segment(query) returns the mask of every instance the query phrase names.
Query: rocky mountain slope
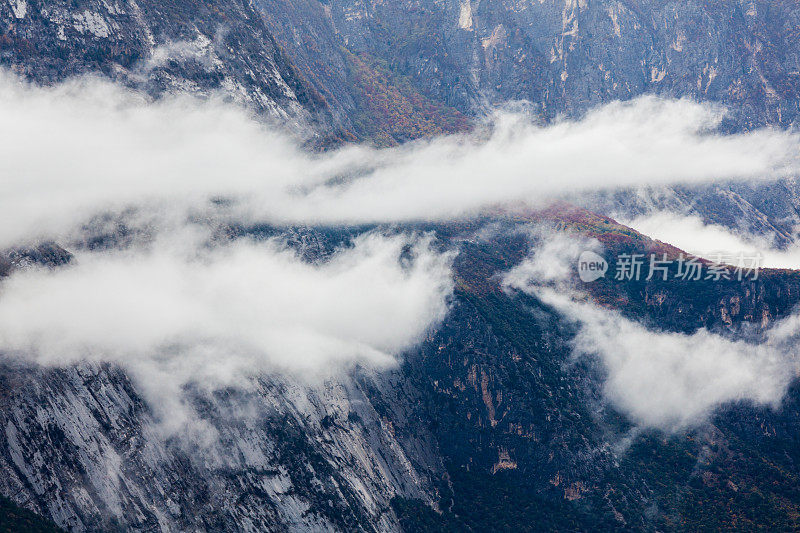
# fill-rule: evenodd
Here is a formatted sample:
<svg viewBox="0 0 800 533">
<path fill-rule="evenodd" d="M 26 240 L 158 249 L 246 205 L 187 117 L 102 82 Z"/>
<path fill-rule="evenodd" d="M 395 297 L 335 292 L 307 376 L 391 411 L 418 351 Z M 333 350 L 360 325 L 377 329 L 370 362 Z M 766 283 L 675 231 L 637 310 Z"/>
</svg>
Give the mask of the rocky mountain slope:
<svg viewBox="0 0 800 533">
<path fill-rule="evenodd" d="M 516 530 L 622 528 L 671 530 L 766 525 L 776 529 L 794 529 L 800 497 L 795 488 L 799 459 L 794 441 L 800 422 L 797 390 L 791 389 L 779 410 L 737 401 L 722 407 L 708 424 L 670 434 L 638 430 L 600 394 L 605 372 L 597 360 L 568 365 L 574 328 L 558 311 L 536 298 L 503 290 L 499 276 L 540 246 L 529 231 L 542 225 L 600 239 L 609 252 L 674 250 L 610 220 L 579 209 L 562 206 L 550 212 L 495 217 L 467 224 L 414 227 L 434 232 L 442 246 L 456 247 L 456 293 L 448 318 L 404 358 L 400 369 L 378 372 L 363 368 L 313 387 L 287 377 L 263 376 L 252 389 L 212 393 L 190 389 L 185 393 L 201 419 L 197 435 L 164 437 L 133 382 L 116 366 L 87 364 L 60 369 L 39 368 L 11 360 L 4 361 L 0 388 L 2 494 L 72 530 L 289 530 L 512 529 Z M 701 325 L 720 330 L 768 316 L 768 323 L 788 314 L 800 298 L 800 276 L 794 271 L 768 271 L 751 284 L 702 284 L 690 292 L 678 284 L 651 282 L 624 284 L 611 281 L 592 292 L 596 301 L 667 330 L 692 332 Z M 283 234 L 315 261 L 359 231 L 297 229 Z M 245 234 L 274 235 L 272 228 L 254 228 Z M 736 297 L 740 311 L 730 311 Z"/>
<path fill-rule="evenodd" d="M 199 415 L 197 434 L 166 436 L 130 376 L 114 365 L 87 364 L 46 369 L 3 356 L 0 372 L 0 494 L 68 530 L 347 530 L 615 530 L 799 529 L 800 392 L 793 383 L 779 406 L 756 406 L 746 400 L 724 403 L 705 425 L 670 433 L 639 428 L 602 395 L 607 372 L 597 359 L 572 360 L 575 325 L 557 309 L 532 295 L 504 290 L 498 278 L 542 245 L 531 233 L 540 226 L 599 239 L 609 256 L 633 252 L 677 252 L 599 214 L 563 206 L 549 212 L 500 215 L 466 223 L 399 227 L 433 232 L 439 246 L 457 250 L 455 295 L 447 318 L 392 371 L 359 368 L 314 387 L 290 377 L 263 376 L 249 390 L 186 390 L 186 400 Z M 432 135 L 463 131 L 490 107 L 524 99 L 542 120 L 577 114 L 598 103 L 650 93 L 723 103 L 732 109 L 725 126 L 732 130 L 797 124 L 800 80 L 800 5 L 797 1 L 739 0 L 733 2 L 630 0 L 512 2 L 504 0 L 256 0 L 172 0 L 0 0 L 0 65 L 45 84 L 78 74 L 97 73 L 156 96 L 173 91 L 225 95 L 305 136 L 316 135 L 317 146 L 360 140 L 386 145 Z M 690 334 L 703 327 L 735 340 L 746 331 L 757 336 L 794 309 L 800 297 L 798 272 L 775 270 L 749 283 L 598 282 L 589 293 L 592 301 L 657 330 Z M 613 194 L 583 201 L 598 212 L 636 214 L 664 208 L 701 214 L 706 220 L 776 236 L 779 244 L 793 243 L 800 205 L 794 179 L 774 185 L 728 185 Z M 315 262 L 365 228 L 229 228 L 230 235 L 280 235 Z M 46 244 L 34 249 L 6 251 L 0 261 L 0 277 L 34 262 L 59 268 L 70 261 L 69 250 Z"/>
<path fill-rule="evenodd" d="M 458 0 L 381 2 L 340 0 L 295 2 L 261 0 L 257 3 L 266 15 L 266 21 L 305 76 L 340 112 L 349 116 L 355 133 L 384 143 L 464 128 L 453 116 L 479 117 L 488 109 L 520 101 L 529 102 L 529 111 L 546 121 L 562 115 L 575 116 L 595 105 L 645 94 L 682 97 L 722 104 L 729 110 L 724 127 L 730 130 L 745 130 L 766 125 L 789 127 L 797 123 L 800 88 L 800 3 L 745 0 L 733 2 L 602 1 L 552 0 L 524 2 Z M 797 183 L 791 178 L 780 183 L 727 185 L 628 192 L 613 198 L 590 199 L 583 205 L 606 214 L 633 216 L 655 209 L 669 209 L 701 216 L 704 220 L 774 238 L 777 245 L 786 245 L 796 237 L 794 229 L 800 222 Z M 409 103 L 421 100 L 432 115 Z"/>
<path fill-rule="evenodd" d="M 684 97 L 720 103 L 730 110 L 725 127 L 739 131 L 765 125 L 790 126 L 797 120 L 800 73 L 798 2 L 745 1 L 722 3 L 619 2 L 496 2 L 459 0 L 402 2 L 301 1 L 272 0 L 212 2 L 46 2 L 8 0 L 0 5 L 0 64 L 46 84 L 80 73 L 100 73 L 156 95 L 169 91 L 225 94 L 280 122 L 321 147 L 357 139 L 385 145 L 427 136 L 467 130 L 471 120 L 495 106 L 522 100 L 545 121 L 563 114 L 575 116 L 593 105 L 643 94 Z M 585 202 L 588 208 L 608 214 L 632 215 L 654 209 L 671 209 L 700 215 L 707 220 L 769 236 L 782 246 L 794 240 L 800 209 L 794 179 L 777 184 L 733 185 L 635 192 Z"/>
<path fill-rule="evenodd" d="M 250 531 L 277 530 L 397 530 L 398 524 L 389 504 L 396 495 L 436 505 L 432 479 L 443 467 L 422 433 L 406 443 L 395 432 L 413 434 L 413 420 L 403 420 L 400 410 L 392 424 L 379 416 L 357 381 L 330 382 L 315 389 L 276 377 L 265 377 L 254 390 L 244 393 L 235 390 L 212 396 L 197 395 L 195 399 L 200 416 L 214 434 L 209 443 L 188 439 L 164 439 L 156 432 L 151 414 L 124 373 L 112 367 L 85 365 L 59 370 L 46 370 L 10 363 L 2 369 L 3 408 L 2 492 L 26 507 L 51 518 L 62 527 L 71 531 L 127 529 L 140 531 L 163 530 Z M 363 377 L 373 390 L 385 390 L 384 402 L 411 390 L 392 375 Z"/>
<path fill-rule="evenodd" d="M 249 105 L 267 116 L 298 128 L 306 127 L 317 118 L 325 121 L 323 101 L 297 73 L 267 29 L 259 12 L 246 2 L 201 2 L 187 1 L 165 2 L 114 0 L 58 1 L 14 0 L 0 4 L 0 64 L 39 82 L 49 83 L 64 80 L 71 76 L 90 73 L 101 74 L 156 95 L 169 91 L 191 92 L 197 94 L 223 93 L 236 100 Z"/>
<path fill-rule="evenodd" d="M 78 73 L 100 72 L 156 93 L 174 89 L 204 92 L 219 90 L 268 114 L 310 122 L 332 140 L 367 139 L 384 144 L 435 134 L 465 130 L 469 117 L 480 116 L 488 107 L 524 99 L 544 119 L 580 113 L 595 104 L 649 93 L 719 102 L 731 108 L 730 128 L 745 129 L 767 124 L 790 126 L 798 115 L 800 5 L 796 2 L 745 0 L 727 3 L 605 0 L 598 2 L 566 1 L 520 2 L 460 0 L 383 2 L 340 0 L 272 0 L 215 2 L 132 0 L 64 2 L 9 0 L 0 5 L 0 63 L 47 83 Z"/>
<path fill-rule="evenodd" d="M 798 115 L 798 82 L 800 78 L 800 57 L 796 38 L 800 22 L 800 5 L 796 1 L 780 2 L 745 0 L 730 2 L 688 2 L 609 0 L 595 1 L 555 0 L 513 2 L 500 0 L 415 0 L 388 2 L 352 0 L 308 1 L 300 4 L 261 0 L 259 5 L 284 29 L 288 50 L 329 51 L 323 43 L 331 42 L 333 33 L 347 52 L 379 62 L 396 79 L 408 79 L 421 94 L 473 116 L 487 105 L 526 99 L 545 117 L 577 113 L 599 103 L 651 93 L 721 102 L 733 108 L 732 124 L 746 128 L 764 124 L 792 124 Z M 321 72 L 321 83 L 337 75 Z M 331 89 L 342 95 L 340 88 L 331 83 Z"/>
</svg>

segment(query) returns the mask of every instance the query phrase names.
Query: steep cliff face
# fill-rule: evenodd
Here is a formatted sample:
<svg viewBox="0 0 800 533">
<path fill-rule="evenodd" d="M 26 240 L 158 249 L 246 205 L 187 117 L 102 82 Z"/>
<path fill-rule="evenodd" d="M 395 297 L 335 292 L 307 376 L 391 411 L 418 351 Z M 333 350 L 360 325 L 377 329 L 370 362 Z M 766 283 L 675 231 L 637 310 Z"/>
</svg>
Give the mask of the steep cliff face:
<svg viewBox="0 0 800 533">
<path fill-rule="evenodd" d="M 324 111 L 324 103 L 295 70 L 266 28 L 260 13 L 247 2 L 197 2 L 193 1 L 161 2 L 126 0 L 100 1 L 91 0 L 46 2 L 35 0 L 14 0 L 0 4 L 0 64 L 40 82 L 51 83 L 79 74 L 100 73 L 156 95 L 175 90 L 203 94 L 221 92 L 270 116 L 300 127 Z"/>
<path fill-rule="evenodd" d="M 733 109 L 728 124 L 738 129 L 767 124 L 790 125 L 797 118 L 800 62 L 797 40 L 800 8 L 796 2 L 741 1 L 724 3 L 690 2 L 565 1 L 521 2 L 452 0 L 443 1 L 355 2 L 348 0 L 288 2 L 281 0 L 206 2 L 99 1 L 61 2 L 10 0 L 0 5 L 0 63 L 40 81 L 53 82 L 77 73 L 100 72 L 157 93 L 167 90 L 222 91 L 270 115 L 313 122 L 331 140 L 369 139 L 384 145 L 418 137 L 465 130 L 469 118 L 492 106 L 516 100 L 529 101 L 543 118 L 580 113 L 595 104 L 649 93 L 721 102 Z"/>
<path fill-rule="evenodd" d="M 763 124 L 791 124 L 797 115 L 799 60 L 797 40 L 800 6 L 795 2 L 740 1 L 736 2 L 599 1 L 547 0 L 540 2 L 474 1 L 466 0 L 395 2 L 359 2 L 333 0 L 328 7 L 337 30 L 350 50 L 369 53 L 385 59 L 393 69 L 413 79 L 422 92 L 464 111 L 478 110 L 485 101 L 492 103 L 523 99 L 533 102 L 545 116 L 578 112 L 600 102 L 651 93 L 723 102 L 736 110 L 734 122 L 739 128 Z"/>
<path fill-rule="evenodd" d="M 387 145 L 421 137 L 464 131 L 468 128 L 468 117 L 435 95 L 426 94 L 403 72 L 399 71 L 387 62 L 387 57 L 372 50 L 350 46 L 347 36 L 338 31 L 336 6 L 316 0 L 298 2 L 283 0 L 258 0 L 256 4 L 264 15 L 267 25 L 304 77 L 322 95 L 336 119 L 342 122 L 354 138 L 365 139 L 380 145 Z"/>
<path fill-rule="evenodd" d="M 283 38 L 292 57 L 313 56 L 318 50 L 337 61 L 313 69 L 334 95 L 354 101 L 352 109 L 343 104 L 350 116 L 367 116 L 363 136 L 381 130 L 400 140 L 427 132 L 459 130 L 441 126 L 442 120 L 429 120 L 438 127 L 399 127 L 393 132 L 384 125 L 397 123 L 396 116 L 408 116 L 409 106 L 401 107 L 399 98 L 384 100 L 379 107 L 389 112 L 375 113 L 359 107 L 360 90 L 354 91 L 337 65 L 348 65 L 348 57 L 358 57 L 362 65 L 380 65 L 381 72 L 396 85 L 401 80 L 430 101 L 446 106 L 438 110 L 453 108 L 467 116 L 476 116 L 491 107 L 519 100 L 532 103 L 533 111 L 546 120 L 562 115 L 575 116 L 595 105 L 645 94 L 690 98 L 722 104 L 729 109 L 724 128 L 740 130 L 766 125 L 789 126 L 797 123 L 800 88 L 800 53 L 797 36 L 800 31 L 800 5 L 795 1 L 682 2 L 605 0 L 596 2 L 546 0 L 539 2 L 474 1 L 470 0 L 378 2 L 338 0 L 322 3 L 312 0 L 298 10 L 277 2 L 259 2 L 269 19 L 279 21 L 272 27 L 291 28 L 291 35 Z M 780 183 L 721 185 L 648 191 L 628 191 L 610 198 L 588 200 L 585 206 L 611 215 L 645 213 L 655 209 L 670 209 L 699 215 L 707 221 L 766 235 L 782 246 L 793 241 L 800 211 L 795 180 L 789 179 Z"/>
<path fill-rule="evenodd" d="M 280 0 L 259 0 L 257 4 L 271 30 L 306 79 L 324 96 L 332 111 L 356 136 L 387 144 L 421 136 L 464 130 L 467 117 L 481 116 L 488 108 L 520 100 L 532 103 L 532 110 L 546 120 L 564 114 L 574 116 L 597 104 L 649 94 L 723 103 L 732 110 L 725 125 L 733 129 L 747 129 L 767 124 L 786 126 L 796 122 L 800 59 L 796 37 L 800 23 L 797 2 L 694 2 L 566 1 L 518 2 L 461 0 L 380 2 L 343 0 L 291 2 Z"/>
<path fill-rule="evenodd" d="M 398 524 L 389 502 L 398 496 L 436 505 L 437 497 L 432 480 L 441 475 L 442 465 L 430 441 L 402 411 L 410 399 L 393 400 L 413 391 L 395 375 L 360 375 L 360 380 L 344 379 L 311 386 L 277 376 L 266 376 L 247 391 L 235 390 L 206 395 L 196 391 L 189 394 L 198 418 L 180 434 L 165 434 L 159 429 L 171 420 L 156 420 L 130 380 L 118 367 L 85 365 L 54 371 L 6 362 L 2 370 L 2 492 L 24 506 L 73 531 L 123 528 L 133 530 L 277 531 L 282 530 L 397 530 Z M 378 414 L 364 391 L 366 386 L 394 405 L 392 423 Z"/>
</svg>

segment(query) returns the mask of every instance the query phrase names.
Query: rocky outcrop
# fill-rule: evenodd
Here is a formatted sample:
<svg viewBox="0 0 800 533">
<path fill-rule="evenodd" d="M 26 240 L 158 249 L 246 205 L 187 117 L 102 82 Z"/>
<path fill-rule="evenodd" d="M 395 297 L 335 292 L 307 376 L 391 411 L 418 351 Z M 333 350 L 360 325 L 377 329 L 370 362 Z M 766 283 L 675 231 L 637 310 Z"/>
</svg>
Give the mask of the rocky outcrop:
<svg viewBox="0 0 800 533">
<path fill-rule="evenodd" d="M 471 114 L 486 104 L 522 99 L 531 102 L 546 117 L 579 112 L 599 103 L 650 93 L 722 102 L 733 109 L 732 123 L 745 129 L 760 124 L 792 124 L 798 115 L 799 51 L 796 36 L 800 22 L 800 9 L 796 2 L 740 1 L 727 3 L 605 0 L 594 2 L 571 0 L 546 0 L 537 2 L 454 0 L 393 2 L 333 0 L 324 6 L 347 48 L 356 53 L 368 53 L 384 60 L 394 71 L 411 79 L 423 94 Z"/>
<path fill-rule="evenodd" d="M 156 95 L 169 91 L 189 92 L 201 95 L 219 92 L 297 128 L 308 127 L 309 121 L 325 109 L 324 103 L 295 70 L 267 29 L 259 12 L 247 2 L 229 1 L 222 2 L 180 1 L 163 3 L 146 0 L 95 0 L 63 1 L 13 0 L 0 4 L 0 64 L 36 81 L 50 83 L 63 80 L 71 76 L 90 73 L 101 74 Z"/>
<path fill-rule="evenodd" d="M 366 387 L 387 401 L 409 391 L 394 375 L 361 375 L 359 379 L 344 379 L 311 386 L 275 376 L 265 376 L 249 391 L 231 390 L 209 395 L 188 391 L 198 418 L 178 434 L 164 434 L 161 428 L 171 421 L 155 419 L 149 406 L 140 399 L 136 386 L 119 367 L 86 365 L 50 370 L 5 362 L 1 370 L 0 421 L 3 437 L 0 447 L 1 491 L 20 505 L 52 518 L 58 525 L 72 531 L 124 528 L 130 530 L 278 531 L 283 530 L 397 530 L 399 526 L 389 503 L 397 495 L 435 506 L 438 499 L 432 481 L 441 474 L 441 464 L 426 434 L 412 429 L 415 422 L 404 418 L 402 401 L 394 407 L 392 421 L 378 414 L 365 392 Z"/>
</svg>

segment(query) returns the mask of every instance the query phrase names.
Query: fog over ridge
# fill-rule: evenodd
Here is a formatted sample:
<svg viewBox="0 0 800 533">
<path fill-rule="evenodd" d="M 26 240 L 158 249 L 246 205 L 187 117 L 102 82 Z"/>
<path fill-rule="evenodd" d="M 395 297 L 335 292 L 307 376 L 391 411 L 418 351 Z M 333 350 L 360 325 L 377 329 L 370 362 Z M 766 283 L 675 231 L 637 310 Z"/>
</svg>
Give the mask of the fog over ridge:
<svg viewBox="0 0 800 533">
<path fill-rule="evenodd" d="M 241 218 L 280 224 L 340 224 L 461 218 L 509 202 L 538 206 L 571 192 L 643 185 L 707 182 L 716 179 L 776 178 L 799 170 L 800 138 L 795 132 L 767 129 L 726 136 L 716 131 L 725 110 L 708 104 L 646 96 L 627 102 L 614 102 L 589 111 L 583 118 L 539 126 L 524 115 L 498 111 L 480 132 L 416 141 L 395 148 L 378 149 L 365 146 L 348 146 L 316 154 L 302 149 L 294 139 L 257 121 L 241 108 L 214 98 L 204 101 L 180 94 L 153 101 L 101 78 L 77 78 L 52 87 L 36 87 L 5 71 L 0 72 L 0 117 L 16 127 L 0 131 L 0 209 L 9 221 L 0 228 L 0 245 L 6 246 L 42 237 L 59 237 L 97 211 L 161 201 L 178 210 L 199 205 L 213 196 L 234 199 Z"/>
<path fill-rule="evenodd" d="M 186 383 L 203 382 L 207 387 L 245 386 L 253 371 L 315 376 L 359 363 L 389 367 L 445 316 L 452 291 L 451 253 L 435 250 L 427 236 L 369 233 L 325 262 L 308 263 L 277 242 L 239 241 L 207 248 L 208 235 L 194 235 L 190 217 L 211 216 L 215 205 L 226 219 L 235 224 L 338 225 L 460 219 L 505 204 L 538 207 L 574 192 L 634 186 L 782 177 L 799 171 L 800 135 L 768 128 L 733 135 L 717 131 L 725 110 L 708 104 L 649 96 L 600 106 L 579 119 L 540 125 L 523 115 L 499 111 L 476 133 L 422 140 L 391 148 L 347 146 L 320 153 L 305 151 L 294 138 L 259 122 L 241 108 L 214 98 L 203 101 L 181 94 L 154 101 L 100 78 L 81 78 L 42 88 L 0 71 L 0 117 L 16 127 L 0 130 L 0 249 L 46 239 L 64 243 L 78 241 L 86 223 L 99 214 L 132 210 L 155 215 L 147 222 L 158 237 L 152 245 L 100 251 L 77 250 L 73 264 L 54 270 L 23 268 L 0 284 L 0 349 L 41 364 L 66 365 L 85 360 L 117 363 L 136 375 L 154 404 L 176 405 Z M 635 404 L 648 399 L 613 392 L 627 389 L 627 373 L 609 394 L 638 421 L 661 427 L 684 426 L 703 416 L 712 407 L 737 395 L 768 403 L 781 396 L 782 379 L 750 379 L 750 361 L 741 358 L 737 380 L 722 383 L 711 395 L 687 389 L 681 373 L 665 378 L 695 403 L 687 407 L 664 401 L 664 408 L 644 415 Z M 634 326 L 564 306 L 587 324 L 584 331 L 599 343 L 602 353 L 628 353 L 625 339 L 651 334 Z M 554 264 L 527 272 L 555 279 L 564 274 Z M 667 354 L 682 338 L 658 337 Z M 400 259 L 409 249 L 415 259 L 409 266 Z M 630 370 L 631 358 L 621 361 L 620 371 Z M 714 372 L 724 359 L 707 361 Z"/>
<path fill-rule="evenodd" d="M 691 254 L 714 260 L 718 257 L 743 255 L 752 258 L 763 268 L 779 268 L 800 269 L 800 246 L 796 243 L 778 250 L 771 239 L 764 235 L 753 235 L 746 232 L 738 232 L 720 225 L 706 222 L 699 216 L 668 211 L 657 211 L 628 220 L 620 219 L 622 223 L 650 237 L 673 245 Z"/>
</svg>

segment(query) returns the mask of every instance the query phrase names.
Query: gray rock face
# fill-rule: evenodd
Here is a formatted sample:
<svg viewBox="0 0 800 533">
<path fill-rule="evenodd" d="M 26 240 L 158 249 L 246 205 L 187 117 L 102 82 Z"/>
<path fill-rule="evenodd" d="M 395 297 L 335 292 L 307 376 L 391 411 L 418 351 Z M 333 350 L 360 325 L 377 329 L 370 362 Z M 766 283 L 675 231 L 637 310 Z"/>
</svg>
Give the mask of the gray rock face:
<svg viewBox="0 0 800 533">
<path fill-rule="evenodd" d="M 402 0 L 397 2 L 340 0 L 291 2 L 284 0 L 206 2 L 183 0 L 166 4 L 152 0 L 74 1 L 8 0 L 0 5 L 0 63 L 42 82 L 53 82 L 77 73 L 100 72 L 158 95 L 168 90 L 221 91 L 273 117 L 294 122 L 309 122 L 334 140 L 366 139 L 390 143 L 427 135 L 464 130 L 466 118 L 508 101 L 528 100 L 543 118 L 578 114 L 595 104 L 649 93 L 721 102 L 732 109 L 729 126 L 737 129 L 796 123 L 800 90 L 799 3 L 744 0 L 732 2 L 619 1 Z"/>
<path fill-rule="evenodd" d="M 286 378 L 265 376 L 248 391 L 234 390 L 207 395 L 188 390 L 199 419 L 180 434 L 165 435 L 125 373 L 118 368 L 88 364 L 57 370 L 5 364 L 2 370 L 2 387 L 0 467 L 3 473 L 0 491 L 20 504 L 54 520 L 60 526 L 73 531 L 121 528 L 140 531 L 204 530 L 208 531 L 363 530 L 390 531 L 400 527 L 388 502 L 397 495 L 435 504 L 436 496 L 431 480 L 443 470 L 429 439 L 402 426 L 404 413 L 396 410 L 393 423 L 377 414 L 358 380 L 346 378 L 308 387 Z M 391 375 L 360 375 L 373 390 L 386 389 L 387 399 L 409 391 Z"/>
<path fill-rule="evenodd" d="M 796 37 L 800 24 L 800 4 L 794 1 L 778 2 L 743 0 L 737 2 L 584 0 L 511 1 L 505 0 L 425 0 L 392 2 L 331 0 L 328 10 L 334 26 L 350 50 L 372 54 L 385 59 L 398 73 L 411 78 L 424 94 L 472 114 L 486 103 L 494 104 L 522 98 L 535 103 L 545 117 L 579 112 L 599 103 L 650 93 L 722 102 L 733 108 L 735 127 L 750 127 L 762 124 L 792 124 L 797 118 L 800 86 L 800 46 Z"/>
<path fill-rule="evenodd" d="M 292 123 L 307 121 L 318 105 L 268 32 L 259 13 L 246 2 L 162 2 L 126 0 L 41 1 L 37 0 L 13 0 L 0 4 L 0 64 L 40 82 L 55 82 L 77 74 L 100 73 L 156 95 L 169 91 L 180 91 L 201 94 L 220 92 L 262 111 L 266 116 Z"/>
</svg>

